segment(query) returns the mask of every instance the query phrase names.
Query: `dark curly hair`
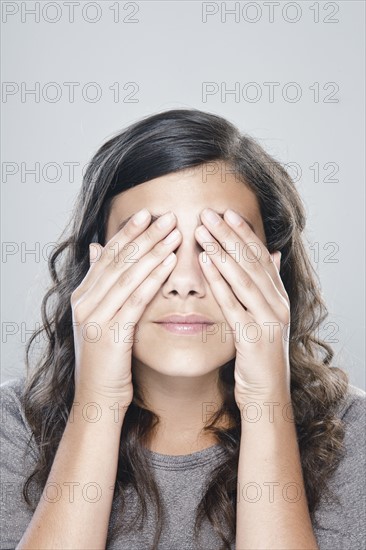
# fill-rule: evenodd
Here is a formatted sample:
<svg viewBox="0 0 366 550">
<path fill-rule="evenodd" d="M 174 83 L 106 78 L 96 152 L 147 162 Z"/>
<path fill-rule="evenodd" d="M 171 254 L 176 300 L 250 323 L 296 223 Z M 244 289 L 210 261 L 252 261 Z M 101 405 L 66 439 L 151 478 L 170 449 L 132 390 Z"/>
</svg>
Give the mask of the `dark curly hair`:
<svg viewBox="0 0 366 550">
<path fill-rule="evenodd" d="M 281 164 L 266 152 L 254 138 L 240 132 L 234 124 L 217 115 L 195 109 L 174 109 L 148 116 L 129 126 L 112 137 L 97 150 L 87 168 L 69 225 L 62 234 L 49 260 L 49 270 L 53 281 L 42 302 L 42 327 L 34 332 L 27 343 L 25 357 L 27 372 L 22 398 L 22 402 L 33 437 L 39 449 L 39 459 L 34 470 L 24 483 L 22 496 L 33 511 L 38 503 L 31 504 L 29 491 L 31 482 L 42 489 L 45 485 L 74 400 L 74 345 L 70 296 L 89 270 L 89 243 L 97 242 L 104 246 L 107 222 L 113 197 L 126 190 L 142 183 L 173 172 L 214 162 L 224 162 L 231 166 L 242 182 L 254 192 L 259 203 L 269 252 L 280 250 L 282 254 L 280 274 L 289 297 L 291 321 L 289 346 L 291 377 L 291 394 L 309 512 L 312 517 L 322 495 L 332 496 L 326 481 L 336 469 L 343 452 L 344 424 L 337 416 L 338 407 L 347 394 L 349 379 L 344 370 L 330 365 L 334 354 L 330 345 L 319 337 L 319 328 L 329 313 L 321 295 L 318 277 L 310 262 L 302 236 L 306 220 L 304 207 L 293 181 Z M 219 381 L 224 403 L 204 429 L 211 432 L 225 451 L 223 461 L 215 468 L 197 509 L 195 533 L 197 537 L 203 520 L 206 516 L 223 542 L 222 549 L 229 548 L 235 537 L 237 474 L 240 437 L 240 412 L 234 400 L 234 358 L 219 369 Z M 117 477 L 113 499 L 118 502 L 120 523 L 110 521 L 107 543 L 118 533 L 125 532 L 138 524 L 123 525 L 124 491 L 127 486 L 134 487 L 139 498 L 138 518 L 142 521 L 147 517 L 147 495 L 155 501 L 158 520 L 154 543 L 155 549 L 161 533 L 164 517 L 159 493 L 144 453 L 144 444 L 160 418 L 144 405 L 142 393 L 133 376 L 134 396 L 122 425 Z M 47 344 L 34 368 L 30 368 L 30 352 L 33 340 L 43 332 Z M 231 428 L 218 428 L 218 422 L 228 416 Z"/>
</svg>

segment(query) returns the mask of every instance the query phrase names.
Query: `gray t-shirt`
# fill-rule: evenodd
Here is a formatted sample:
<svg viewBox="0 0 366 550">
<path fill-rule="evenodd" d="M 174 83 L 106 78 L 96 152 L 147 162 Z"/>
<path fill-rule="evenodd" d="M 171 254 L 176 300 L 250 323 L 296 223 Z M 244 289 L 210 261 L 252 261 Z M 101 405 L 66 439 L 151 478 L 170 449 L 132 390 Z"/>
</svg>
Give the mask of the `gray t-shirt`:
<svg viewBox="0 0 366 550">
<path fill-rule="evenodd" d="M 340 504 L 329 504 L 322 500 L 316 514 L 313 526 L 320 550 L 366 550 L 365 479 L 365 414 L 366 392 L 354 386 L 350 386 L 350 391 L 346 401 L 339 409 L 339 415 L 347 424 L 345 441 L 346 453 L 330 482 L 330 487 L 340 497 Z M 27 442 L 31 434 L 19 401 L 21 391 L 25 376 L 0 384 L 0 391 L 2 415 L 0 425 L 1 489 L 0 532 L 1 550 L 15 549 L 32 518 L 32 513 L 21 497 L 22 486 L 36 460 L 37 452 L 33 440 L 31 450 L 23 457 Z M 196 507 L 200 499 L 203 485 L 213 468 L 223 459 L 225 451 L 217 444 L 204 450 L 187 455 L 171 456 L 147 450 L 167 513 L 167 520 L 159 544 L 160 550 L 198 550 L 193 540 L 193 529 Z M 108 546 L 108 550 L 149 550 L 151 546 L 154 529 L 154 517 L 150 514 L 141 531 L 136 530 Z M 200 534 L 203 550 L 218 550 L 222 543 L 206 519 Z M 136 497 L 132 489 L 127 492 L 127 515 L 135 510 Z M 118 512 L 112 505 L 111 521 Z"/>
</svg>

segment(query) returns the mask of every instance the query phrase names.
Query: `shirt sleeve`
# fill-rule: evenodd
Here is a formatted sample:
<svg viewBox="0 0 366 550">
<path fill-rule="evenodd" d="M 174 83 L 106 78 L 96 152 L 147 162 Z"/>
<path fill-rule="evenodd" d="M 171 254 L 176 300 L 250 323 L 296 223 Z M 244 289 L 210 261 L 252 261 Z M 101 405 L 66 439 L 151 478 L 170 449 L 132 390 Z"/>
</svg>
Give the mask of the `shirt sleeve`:
<svg viewBox="0 0 366 550">
<path fill-rule="evenodd" d="M 33 515 L 32 511 L 28 506 L 22 495 L 23 485 L 35 466 L 37 458 L 34 441 L 27 447 L 28 441 L 31 435 L 31 431 L 25 420 L 19 397 L 23 379 L 17 379 L 8 381 L 0 385 L 1 416 L 0 423 L 0 487 L 1 491 L 0 514 L 0 550 L 14 549 L 21 539 Z M 32 491 L 30 495 L 34 497 Z"/>
<path fill-rule="evenodd" d="M 365 441 L 366 393 L 359 388 L 352 386 L 350 399 L 341 416 L 342 420 L 346 423 L 346 430 L 344 442 L 345 454 L 329 481 L 329 487 L 339 499 L 339 503 L 330 503 L 321 498 L 318 508 L 314 515 L 315 521 L 313 525 L 314 531 L 320 550 L 366 550 L 366 515 L 365 511 L 366 479 Z"/>
</svg>

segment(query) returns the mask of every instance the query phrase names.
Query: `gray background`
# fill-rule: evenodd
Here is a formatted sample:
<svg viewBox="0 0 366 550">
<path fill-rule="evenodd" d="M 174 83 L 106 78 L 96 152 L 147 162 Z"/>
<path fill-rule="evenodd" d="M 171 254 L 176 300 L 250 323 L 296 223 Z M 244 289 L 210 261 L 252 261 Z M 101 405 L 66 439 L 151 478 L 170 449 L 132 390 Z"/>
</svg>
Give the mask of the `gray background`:
<svg viewBox="0 0 366 550">
<path fill-rule="evenodd" d="M 323 294 L 329 309 L 329 327 L 322 332 L 336 352 L 335 363 L 347 371 L 353 384 L 365 389 L 364 332 L 364 254 L 365 46 L 364 33 L 365 5 L 363 1 L 320 2 L 280 2 L 271 18 L 269 2 L 240 2 L 238 15 L 225 15 L 222 2 L 119 2 L 119 15 L 110 9 L 118 2 L 81 2 L 74 10 L 74 22 L 64 2 L 40 2 L 39 21 L 28 12 L 35 9 L 35 2 L 2 2 L 2 200 L 1 221 L 2 255 L 2 330 L 1 383 L 24 373 L 24 343 L 40 318 L 40 303 L 49 280 L 46 262 L 47 244 L 56 242 L 66 223 L 81 182 L 82 170 L 98 147 L 112 134 L 143 116 L 171 108 L 198 108 L 222 115 L 259 140 L 267 150 L 290 170 L 303 197 L 308 217 L 306 236 L 313 263 L 319 275 Z M 21 94 L 21 90 L 34 89 L 37 82 L 40 88 L 39 97 Z M 67 82 L 77 82 L 74 101 L 70 101 Z M 39 181 L 27 171 L 37 163 L 40 171 Z M 215 93 L 204 97 L 201 90 L 208 82 Z M 277 82 L 273 99 L 269 95 L 268 82 Z M 240 97 L 223 93 L 237 85 Z M 67 163 L 76 163 L 74 178 L 70 177 Z M 96 88 L 88 85 L 93 81 L 101 93 L 99 101 L 94 101 Z M 118 88 L 120 92 L 119 102 L 109 87 Z M 226 9 L 234 9 L 235 2 L 226 2 Z M 296 91 L 301 93 L 297 101 L 291 101 Z M 205 9 L 215 13 L 204 17 Z"/>
</svg>

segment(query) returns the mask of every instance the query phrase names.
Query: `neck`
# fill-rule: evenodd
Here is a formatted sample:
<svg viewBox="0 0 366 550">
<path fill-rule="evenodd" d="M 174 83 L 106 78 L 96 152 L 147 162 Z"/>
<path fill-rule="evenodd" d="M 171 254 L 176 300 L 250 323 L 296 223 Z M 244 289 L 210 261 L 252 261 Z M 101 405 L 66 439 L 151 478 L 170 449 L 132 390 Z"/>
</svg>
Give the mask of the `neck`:
<svg viewBox="0 0 366 550">
<path fill-rule="evenodd" d="M 212 416 L 222 405 L 222 397 L 218 386 L 219 376 L 219 368 L 199 377 L 168 376 L 150 368 L 137 360 L 134 360 L 134 376 L 142 394 L 145 405 L 152 411 L 159 416 L 159 423 L 151 434 L 147 447 L 151 450 L 165 454 L 188 454 L 206 448 L 215 444 L 217 440 L 213 434 L 203 431 L 204 426 L 209 422 Z M 219 425 L 225 425 L 221 418 Z"/>
</svg>

